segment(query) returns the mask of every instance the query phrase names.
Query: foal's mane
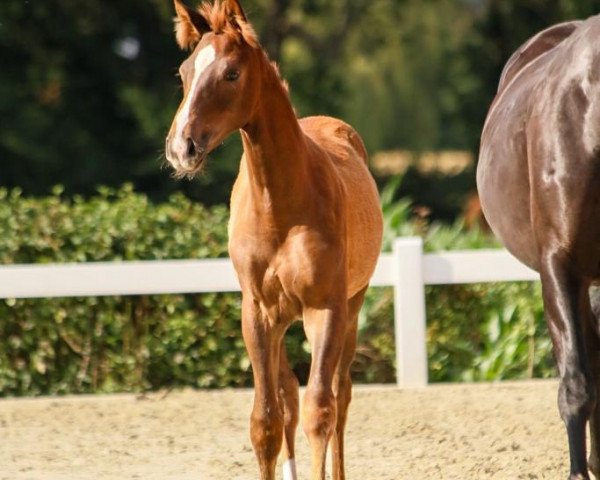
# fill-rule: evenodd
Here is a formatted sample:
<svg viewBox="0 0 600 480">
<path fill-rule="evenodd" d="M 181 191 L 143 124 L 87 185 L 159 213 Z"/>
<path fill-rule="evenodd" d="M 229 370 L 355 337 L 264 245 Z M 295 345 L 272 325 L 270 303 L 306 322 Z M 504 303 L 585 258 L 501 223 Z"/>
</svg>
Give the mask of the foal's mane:
<svg viewBox="0 0 600 480">
<path fill-rule="evenodd" d="M 216 0 L 212 3 L 206 1 L 201 4 L 198 10 L 208 22 L 211 29 L 215 34 L 224 34 L 239 42 L 242 40 L 250 46 L 256 49 L 260 47 L 257 35 L 252 25 L 241 16 L 232 14 L 226 2 L 220 0 Z"/>
</svg>

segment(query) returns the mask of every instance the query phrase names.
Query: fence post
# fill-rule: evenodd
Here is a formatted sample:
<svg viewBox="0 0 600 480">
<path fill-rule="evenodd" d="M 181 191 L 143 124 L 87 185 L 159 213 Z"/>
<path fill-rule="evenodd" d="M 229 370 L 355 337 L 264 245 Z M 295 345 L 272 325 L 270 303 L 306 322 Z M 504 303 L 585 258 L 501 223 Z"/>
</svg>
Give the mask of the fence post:
<svg viewBox="0 0 600 480">
<path fill-rule="evenodd" d="M 428 379 L 426 344 L 426 335 L 425 289 L 423 275 L 423 245 L 421 237 L 405 237 L 395 239 L 393 246 L 394 270 L 394 311 L 397 385 L 401 388 L 423 387 L 427 385 Z"/>
</svg>

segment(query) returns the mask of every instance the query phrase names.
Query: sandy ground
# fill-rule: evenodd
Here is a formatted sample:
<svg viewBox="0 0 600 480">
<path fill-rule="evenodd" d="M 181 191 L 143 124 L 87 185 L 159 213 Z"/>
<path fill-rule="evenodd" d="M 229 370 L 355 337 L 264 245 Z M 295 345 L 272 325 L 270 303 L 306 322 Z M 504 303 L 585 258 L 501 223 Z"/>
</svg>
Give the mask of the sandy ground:
<svg viewBox="0 0 600 480">
<path fill-rule="evenodd" d="M 152 394 L 144 398 L 122 395 L 0 400 L 0 480 L 106 479 L 187 480 L 256 479 L 257 471 L 247 431 L 252 391 L 188 391 Z M 516 383 L 432 386 L 418 391 L 403 391 L 388 387 L 355 387 L 347 432 L 347 476 L 349 480 L 444 479 L 562 479 L 567 477 L 566 437 L 557 412 L 555 380 Z M 299 429 L 297 455 L 299 478 L 308 479 L 309 461 L 307 441 Z"/>
</svg>

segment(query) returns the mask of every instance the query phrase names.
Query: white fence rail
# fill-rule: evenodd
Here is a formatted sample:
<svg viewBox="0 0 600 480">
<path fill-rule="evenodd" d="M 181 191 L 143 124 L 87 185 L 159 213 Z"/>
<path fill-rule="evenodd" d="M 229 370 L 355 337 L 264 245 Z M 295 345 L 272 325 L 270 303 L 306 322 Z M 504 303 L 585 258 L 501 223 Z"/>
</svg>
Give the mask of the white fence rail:
<svg viewBox="0 0 600 480">
<path fill-rule="evenodd" d="M 482 250 L 423 253 L 422 239 L 415 237 L 396 239 L 392 254 L 381 254 L 371 282 L 372 286 L 394 286 L 395 332 L 397 371 L 397 384 L 401 387 L 421 387 L 427 384 L 425 285 L 538 280 L 538 274 L 526 267 L 504 250 Z M 231 261 L 227 259 L 205 259 L 201 260 L 182 260 L 84 263 L 80 264 L 14 265 L 0 266 L 0 298 L 26 298 L 152 294 L 219 292 L 240 291 Z"/>
</svg>

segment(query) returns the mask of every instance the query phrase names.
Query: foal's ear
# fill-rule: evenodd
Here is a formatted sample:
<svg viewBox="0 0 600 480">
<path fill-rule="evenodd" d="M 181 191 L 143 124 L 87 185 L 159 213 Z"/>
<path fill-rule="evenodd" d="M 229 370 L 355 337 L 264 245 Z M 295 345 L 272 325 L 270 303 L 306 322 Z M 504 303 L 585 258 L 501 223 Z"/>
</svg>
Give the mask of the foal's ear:
<svg viewBox="0 0 600 480">
<path fill-rule="evenodd" d="M 238 17 L 247 23 L 247 18 L 238 0 L 226 0 L 227 11 L 230 17 Z"/>
<path fill-rule="evenodd" d="M 210 25 L 203 15 L 196 11 L 187 7 L 179 0 L 174 0 L 174 4 L 177 16 L 175 19 L 175 29 L 177 44 L 183 49 L 188 49 L 196 45 L 200 40 L 203 35 L 211 30 Z"/>
</svg>

